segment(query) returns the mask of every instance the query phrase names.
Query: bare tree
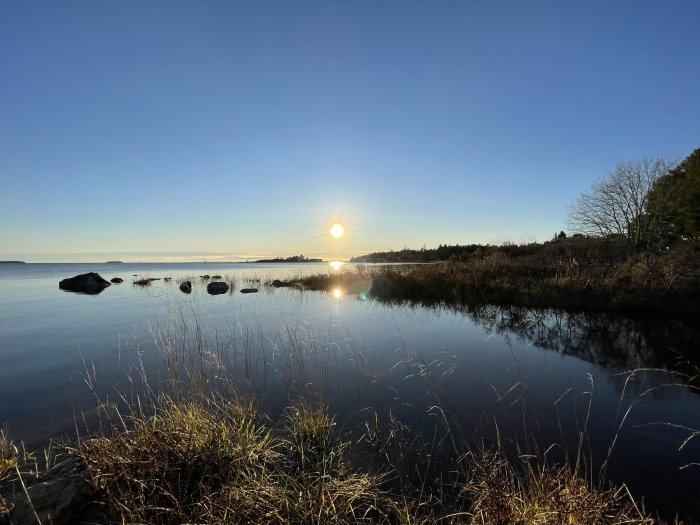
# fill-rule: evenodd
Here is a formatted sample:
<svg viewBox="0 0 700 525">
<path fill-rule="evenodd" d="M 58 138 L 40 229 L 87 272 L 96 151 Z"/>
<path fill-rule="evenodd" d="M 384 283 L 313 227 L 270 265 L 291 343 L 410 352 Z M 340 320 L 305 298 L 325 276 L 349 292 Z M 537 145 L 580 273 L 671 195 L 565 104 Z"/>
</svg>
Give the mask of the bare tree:
<svg viewBox="0 0 700 525">
<path fill-rule="evenodd" d="M 596 236 L 607 236 L 616 235 L 623 236 L 634 245 L 648 244 L 660 235 L 661 222 L 661 203 L 654 203 L 654 209 L 650 208 L 649 195 L 656 182 L 672 168 L 674 164 L 664 159 L 652 159 L 646 158 L 639 161 L 618 163 L 606 178 L 596 181 L 591 190 L 578 196 L 569 209 L 569 226 L 573 232 Z"/>
</svg>

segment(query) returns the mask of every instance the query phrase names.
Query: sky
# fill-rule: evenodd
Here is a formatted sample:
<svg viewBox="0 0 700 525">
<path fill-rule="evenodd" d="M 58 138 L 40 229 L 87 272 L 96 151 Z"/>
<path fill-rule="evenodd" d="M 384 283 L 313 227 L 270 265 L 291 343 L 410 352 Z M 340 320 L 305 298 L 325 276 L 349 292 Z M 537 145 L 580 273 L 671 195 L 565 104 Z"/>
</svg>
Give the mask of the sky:
<svg viewBox="0 0 700 525">
<path fill-rule="evenodd" d="M 545 241 L 567 226 L 567 208 L 572 201 L 619 162 L 657 156 L 679 161 L 700 146 L 700 4 L 697 0 L 445 1 L 322 0 L 318 1 L 38 1 L 0 0 L 0 260 L 51 261 L 123 261 L 240 260 L 299 254 L 334 259 L 383 250 L 455 244 Z M 327 231 L 335 219 L 346 227 L 342 239 L 333 239 Z"/>
</svg>

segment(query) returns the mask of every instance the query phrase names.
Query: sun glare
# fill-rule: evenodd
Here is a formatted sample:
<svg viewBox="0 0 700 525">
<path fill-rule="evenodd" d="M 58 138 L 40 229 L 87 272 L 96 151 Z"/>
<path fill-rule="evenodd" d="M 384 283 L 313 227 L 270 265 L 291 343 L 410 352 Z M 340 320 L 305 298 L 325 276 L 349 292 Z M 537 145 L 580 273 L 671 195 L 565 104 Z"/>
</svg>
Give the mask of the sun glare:
<svg viewBox="0 0 700 525">
<path fill-rule="evenodd" d="M 339 239 L 344 235 L 345 231 L 344 227 L 339 223 L 337 222 L 331 226 L 330 231 L 331 236 L 337 239 Z"/>
<path fill-rule="evenodd" d="M 333 262 L 329 262 L 329 265 L 332 269 L 337 271 L 338 270 L 342 267 L 344 263 L 341 261 L 331 261 Z"/>
<path fill-rule="evenodd" d="M 343 295 L 343 291 L 339 288 L 334 288 L 331 293 L 336 299 L 340 299 Z"/>
</svg>

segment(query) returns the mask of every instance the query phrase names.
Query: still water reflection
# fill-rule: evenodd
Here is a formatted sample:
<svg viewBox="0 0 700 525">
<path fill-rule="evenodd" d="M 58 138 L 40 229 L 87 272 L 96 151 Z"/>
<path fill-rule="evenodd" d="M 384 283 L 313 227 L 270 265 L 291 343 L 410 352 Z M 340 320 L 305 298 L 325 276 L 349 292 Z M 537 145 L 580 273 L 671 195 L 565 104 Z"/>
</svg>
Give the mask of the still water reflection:
<svg viewBox="0 0 700 525">
<path fill-rule="evenodd" d="M 492 443 L 498 432 L 503 442 L 562 457 L 585 448 L 588 468 L 599 469 L 605 462 L 608 478 L 626 483 L 655 509 L 699 516 L 700 438 L 684 442 L 700 424 L 700 400 L 696 386 L 698 326 L 682 320 L 629 318 L 599 314 L 488 306 L 426 306 L 382 303 L 339 290 L 330 294 L 267 286 L 263 283 L 331 269 L 320 265 L 20 265 L 0 268 L 0 422 L 8 426 L 13 437 L 41 447 L 49 437 L 93 429 L 93 398 L 84 381 L 89 376 L 103 399 L 138 395 L 140 369 L 145 371 L 152 385 L 167 389 L 174 369 L 184 375 L 184 356 L 194 355 L 207 388 L 227 389 L 234 377 L 238 389 L 257 396 L 274 417 L 298 394 L 329 402 L 345 432 L 361 424 L 368 413 L 388 414 L 429 438 L 440 425 L 448 424 L 468 441 Z M 94 270 L 107 278 L 124 277 L 125 283 L 108 287 L 101 295 L 78 295 L 58 290 L 58 280 Z M 219 275 L 231 286 L 224 294 L 210 295 L 202 275 Z M 132 286 L 133 277 L 155 279 L 146 286 Z M 189 279 L 192 293 L 181 293 L 180 283 Z M 258 293 L 241 294 L 242 289 L 255 289 Z"/>
</svg>

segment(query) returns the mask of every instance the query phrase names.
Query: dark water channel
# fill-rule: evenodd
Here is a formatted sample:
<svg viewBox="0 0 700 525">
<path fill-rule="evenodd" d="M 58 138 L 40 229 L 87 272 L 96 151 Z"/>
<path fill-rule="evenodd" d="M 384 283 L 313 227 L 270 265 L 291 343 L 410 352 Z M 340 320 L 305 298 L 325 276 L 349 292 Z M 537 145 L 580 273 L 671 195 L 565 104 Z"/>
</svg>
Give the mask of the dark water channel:
<svg viewBox="0 0 700 525">
<path fill-rule="evenodd" d="M 227 389 L 225 378 L 235 378 L 238 388 L 256 396 L 274 417 L 300 394 L 330 404 L 343 433 L 361 428 L 369 413 L 392 418 L 431 441 L 448 427 L 453 438 L 488 446 L 498 440 L 507 449 L 572 460 L 579 452 L 584 470 L 597 474 L 604 463 L 607 479 L 624 484 L 650 508 L 671 518 L 675 513 L 700 519 L 700 438 L 691 438 L 700 427 L 698 379 L 700 328 L 689 320 L 628 317 L 521 308 L 388 304 L 342 293 L 329 294 L 263 286 L 264 281 L 329 270 L 325 265 L 190 264 L 99 264 L 89 265 L 29 264 L 0 266 L 0 424 L 7 426 L 12 437 L 32 447 L 44 447 L 50 437 L 73 434 L 94 423 L 93 395 L 84 381 L 88 375 L 103 399 L 135 396 L 139 391 L 137 376 L 142 363 L 151 383 L 167 389 L 169 375 L 162 351 L 176 357 L 195 353 L 209 388 Z M 106 278 L 123 277 L 125 282 L 92 296 L 59 291 L 58 280 L 94 270 Z M 208 295 L 202 274 L 217 275 L 234 284 L 228 294 Z M 140 287 L 131 284 L 134 276 L 171 278 Z M 188 278 L 194 283 L 191 295 L 180 292 L 177 281 Z M 260 292 L 242 295 L 239 289 L 256 286 Z"/>
</svg>

